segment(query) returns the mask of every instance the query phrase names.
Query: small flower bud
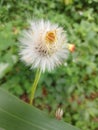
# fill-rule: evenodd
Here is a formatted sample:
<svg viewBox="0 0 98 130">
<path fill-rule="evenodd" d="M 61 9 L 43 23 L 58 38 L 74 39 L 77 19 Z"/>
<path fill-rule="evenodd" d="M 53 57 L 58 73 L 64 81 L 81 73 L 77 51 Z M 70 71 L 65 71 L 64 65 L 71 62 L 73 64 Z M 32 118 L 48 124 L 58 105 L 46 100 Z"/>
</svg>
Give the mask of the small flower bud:
<svg viewBox="0 0 98 130">
<path fill-rule="evenodd" d="M 74 52 L 75 50 L 75 45 L 73 44 L 68 44 L 68 50 L 69 48 L 70 52 Z"/>
<path fill-rule="evenodd" d="M 56 117 L 56 119 L 61 120 L 63 115 L 63 110 L 60 108 L 59 107 L 56 111 L 55 115 Z"/>
</svg>

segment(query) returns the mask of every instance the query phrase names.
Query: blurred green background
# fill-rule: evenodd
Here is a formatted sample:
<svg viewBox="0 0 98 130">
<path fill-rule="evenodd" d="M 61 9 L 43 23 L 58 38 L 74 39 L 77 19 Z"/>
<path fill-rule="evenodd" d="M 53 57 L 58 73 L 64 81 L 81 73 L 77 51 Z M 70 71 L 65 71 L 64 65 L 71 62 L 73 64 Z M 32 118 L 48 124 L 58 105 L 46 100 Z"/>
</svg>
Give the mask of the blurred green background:
<svg viewBox="0 0 98 130">
<path fill-rule="evenodd" d="M 35 70 L 30 71 L 30 68 L 20 61 L 18 53 L 19 51 L 19 43 L 18 39 L 22 30 L 28 28 L 28 19 L 43 19 L 41 18 L 47 19 L 54 23 L 57 23 L 64 28 L 67 32 L 69 42 L 75 44 L 76 48 L 75 52 L 69 55 L 69 57 L 67 61 L 64 65 L 60 67 L 55 69 L 52 73 L 48 73 L 42 74 L 37 90 L 34 101 L 34 105 L 40 109 L 47 112 L 52 116 L 54 116 L 56 111 L 58 107 L 63 108 L 64 112 L 63 120 L 80 128 L 83 130 L 98 130 L 98 0 L 20 0 L 0 0 L 0 87 L 4 88 L 28 103 L 28 96 L 30 92 L 30 87 L 33 82 L 35 74 Z"/>
</svg>

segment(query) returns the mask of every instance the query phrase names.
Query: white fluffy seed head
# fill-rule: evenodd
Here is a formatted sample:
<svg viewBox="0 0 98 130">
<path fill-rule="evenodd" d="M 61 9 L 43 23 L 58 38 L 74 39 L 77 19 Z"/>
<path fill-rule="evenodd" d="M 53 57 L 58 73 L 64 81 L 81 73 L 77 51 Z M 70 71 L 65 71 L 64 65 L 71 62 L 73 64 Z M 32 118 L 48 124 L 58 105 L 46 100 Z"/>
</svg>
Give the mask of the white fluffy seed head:
<svg viewBox="0 0 98 130">
<path fill-rule="evenodd" d="M 21 42 L 20 48 L 20 52 L 21 60 L 25 62 L 27 65 L 31 65 L 32 68 L 39 68 L 44 72 L 46 70 L 50 71 L 60 64 L 64 63 L 65 60 L 68 56 L 67 40 L 66 35 L 63 29 L 64 28 L 59 27 L 58 25 L 52 24 L 48 21 L 41 20 L 39 21 L 32 21 L 31 20 L 29 29 L 24 31 L 21 38 L 20 39 L 20 44 Z"/>
</svg>

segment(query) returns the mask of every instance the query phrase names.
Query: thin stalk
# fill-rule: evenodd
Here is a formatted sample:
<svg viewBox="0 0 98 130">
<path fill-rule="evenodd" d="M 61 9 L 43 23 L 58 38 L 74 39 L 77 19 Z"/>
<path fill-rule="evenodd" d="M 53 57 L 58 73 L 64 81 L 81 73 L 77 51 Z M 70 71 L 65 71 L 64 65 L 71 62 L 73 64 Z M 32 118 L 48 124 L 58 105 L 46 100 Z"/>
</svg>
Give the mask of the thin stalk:
<svg viewBox="0 0 98 130">
<path fill-rule="evenodd" d="M 40 79 L 41 73 L 40 69 L 37 69 L 35 79 L 33 84 L 31 88 L 31 92 L 30 101 L 31 106 L 32 105 L 35 93 L 39 79 Z"/>
</svg>

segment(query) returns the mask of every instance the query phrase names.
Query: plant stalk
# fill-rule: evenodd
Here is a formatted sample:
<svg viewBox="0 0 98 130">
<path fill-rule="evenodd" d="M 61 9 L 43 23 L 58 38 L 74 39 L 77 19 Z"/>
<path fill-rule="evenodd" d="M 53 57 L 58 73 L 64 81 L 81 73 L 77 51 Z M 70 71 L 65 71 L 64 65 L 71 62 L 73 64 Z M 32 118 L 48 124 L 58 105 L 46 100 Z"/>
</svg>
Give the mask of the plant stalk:
<svg viewBox="0 0 98 130">
<path fill-rule="evenodd" d="M 31 106 L 33 103 L 34 97 L 37 86 L 39 80 L 41 75 L 41 70 L 39 69 L 37 69 L 35 79 L 33 85 L 32 84 L 31 91 L 30 102 Z"/>
</svg>

